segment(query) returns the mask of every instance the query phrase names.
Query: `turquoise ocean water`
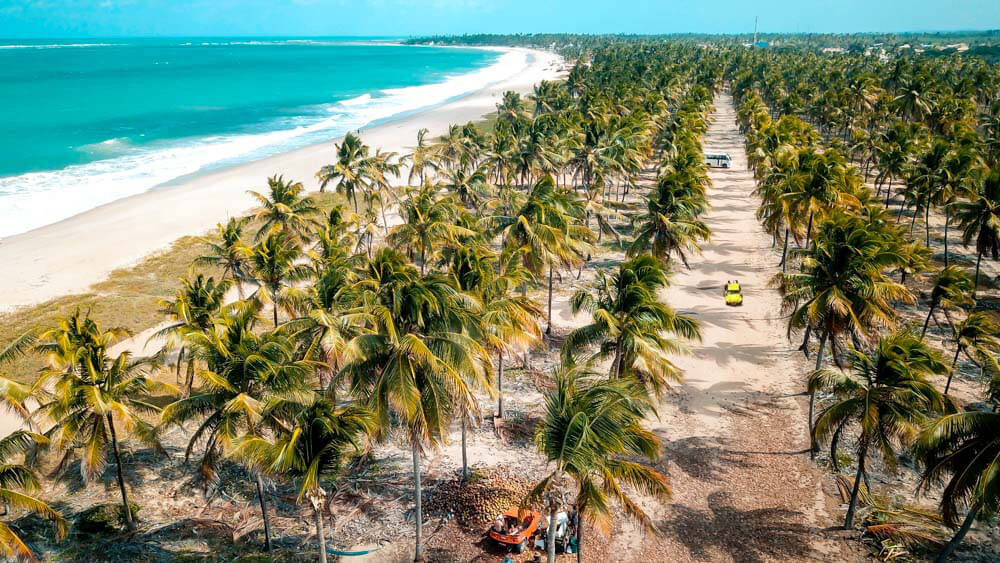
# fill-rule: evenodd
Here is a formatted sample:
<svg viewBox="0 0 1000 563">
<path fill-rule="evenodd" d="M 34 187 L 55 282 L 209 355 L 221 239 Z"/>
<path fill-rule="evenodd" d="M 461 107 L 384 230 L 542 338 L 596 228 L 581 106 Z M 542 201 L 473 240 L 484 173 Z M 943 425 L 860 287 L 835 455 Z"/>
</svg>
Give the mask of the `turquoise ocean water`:
<svg viewBox="0 0 1000 563">
<path fill-rule="evenodd" d="M 476 90 L 516 72 L 526 64 L 525 55 L 466 49 L 394 46 L 371 41 L 281 38 L 255 39 L 217 38 L 66 41 L 0 40 L 0 237 L 23 232 L 123 197 L 146 191 L 180 176 L 258 158 L 329 139 L 367 124 L 436 105 Z"/>
</svg>

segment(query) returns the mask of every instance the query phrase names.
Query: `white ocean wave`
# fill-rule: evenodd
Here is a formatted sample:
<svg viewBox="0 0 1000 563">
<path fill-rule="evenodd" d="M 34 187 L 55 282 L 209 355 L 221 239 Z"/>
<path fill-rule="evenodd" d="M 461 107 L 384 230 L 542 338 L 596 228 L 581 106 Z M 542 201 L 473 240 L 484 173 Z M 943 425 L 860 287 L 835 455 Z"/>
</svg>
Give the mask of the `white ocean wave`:
<svg viewBox="0 0 1000 563">
<path fill-rule="evenodd" d="M 524 69 L 529 62 L 529 56 L 522 52 L 505 52 L 491 65 L 475 71 L 450 77 L 438 83 L 368 93 L 319 108 L 328 117 L 302 116 L 284 121 L 281 128 L 263 133 L 210 136 L 141 146 L 128 146 L 128 139 L 112 138 L 80 149 L 97 153 L 108 151 L 110 158 L 53 171 L 35 172 L 0 178 L 0 237 L 27 231 L 71 216 L 118 199 L 141 193 L 180 177 L 222 165 L 248 161 L 318 142 L 322 142 L 382 120 L 432 107 L 512 77 Z"/>
<path fill-rule="evenodd" d="M 46 49 L 69 48 L 92 48 L 101 47 L 120 46 L 124 44 L 110 43 L 81 43 L 79 44 L 12 44 L 0 45 L 0 49 Z"/>
</svg>

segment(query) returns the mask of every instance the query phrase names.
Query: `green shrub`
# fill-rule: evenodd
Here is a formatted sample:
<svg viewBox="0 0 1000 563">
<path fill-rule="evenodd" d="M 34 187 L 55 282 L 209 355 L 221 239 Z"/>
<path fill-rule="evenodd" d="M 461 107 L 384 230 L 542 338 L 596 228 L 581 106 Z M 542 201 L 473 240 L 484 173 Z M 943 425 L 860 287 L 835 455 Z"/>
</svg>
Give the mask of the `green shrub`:
<svg viewBox="0 0 1000 563">
<path fill-rule="evenodd" d="M 124 514 L 120 503 L 107 503 L 93 506 L 81 512 L 77 518 L 75 528 L 77 532 L 90 535 L 110 535 L 122 532 L 126 529 Z M 138 504 L 130 501 L 130 507 L 133 519 L 136 520 L 140 508 Z"/>
</svg>

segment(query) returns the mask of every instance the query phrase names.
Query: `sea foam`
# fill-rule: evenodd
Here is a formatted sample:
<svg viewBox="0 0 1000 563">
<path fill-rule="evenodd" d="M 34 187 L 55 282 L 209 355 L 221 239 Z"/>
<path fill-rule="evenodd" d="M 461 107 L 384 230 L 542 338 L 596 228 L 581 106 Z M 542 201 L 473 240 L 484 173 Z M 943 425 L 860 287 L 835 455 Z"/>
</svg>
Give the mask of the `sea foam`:
<svg viewBox="0 0 1000 563">
<path fill-rule="evenodd" d="M 59 170 L 28 173 L 0 178 L 0 201 L 4 202 L 0 215 L 0 237 L 28 231 L 119 199 L 142 193 L 179 177 L 232 164 L 250 161 L 330 139 L 379 121 L 429 108 L 513 77 L 530 63 L 529 55 L 523 52 L 504 52 L 493 65 L 471 72 L 449 77 L 440 82 L 412 87 L 376 91 L 321 107 L 324 117 L 299 117 L 285 120 L 263 133 L 203 137 L 177 140 L 140 146 L 127 146 L 124 140 L 116 138 L 80 149 L 94 152 L 123 150 L 120 154 L 85 164 L 73 165 Z"/>
</svg>

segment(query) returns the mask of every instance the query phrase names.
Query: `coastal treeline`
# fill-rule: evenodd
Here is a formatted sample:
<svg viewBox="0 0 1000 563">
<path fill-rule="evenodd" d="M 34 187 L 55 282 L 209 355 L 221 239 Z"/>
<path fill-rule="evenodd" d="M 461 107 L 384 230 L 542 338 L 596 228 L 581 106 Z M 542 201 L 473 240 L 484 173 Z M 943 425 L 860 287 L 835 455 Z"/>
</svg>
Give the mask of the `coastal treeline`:
<svg viewBox="0 0 1000 563">
<path fill-rule="evenodd" d="M 504 419 L 505 370 L 547 350 L 559 361 L 544 377 L 544 410 L 532 429 L 535 449 L 547 466 L 521 504 L 555 518 L 560 511 L 574 511 L 578 560 L 587 549 L 585 530 L 605 530 L 622 514 L 654 533 L 657 528 L 637 498 L 669 499 L 669 482 L 653 465 L 663 447 L 644 421 L 661 413 L 661 397 L 684 376 L 671 359 L 700 336 L 699 322 L 663 300 L 674 272 L 695 261 L 712 228 L 701 218 L 709 204 L 703 138 L 716 95 L 727 88 L 734 98 L 759 201 L 757 215 L 773 243 L 787 331 L 813 363 L 808 373 L 773 374 L 799 382 L 808 405 L 808 452 L 831 470 L 846 493 L 845 529 L 862 522 L 865 535 L 944 560 L 954 552 L 976 520 L 986 521 L 999 510 L 1000 324 L 990 306 L 995 282 L 986 272 L 1000 254 L 1000 71 L 980 57 L 819 51 L 813 47 L 751 50 L 738 39 L 562 36 L 468 36 L 434 43 L 543 45 L 573 58 L 565 81 L 540 83 L 528 97 L 508 91 L 487 124 L 456 124 L 437 139 L 422 130 L 408 155 L 383 151 L 351 133 L 337 144 L 316 179 L 338 199 L 332 206 L 291 178 L 263 178 L 253 214 L 220 224 L 173 298 L 163 301 L 162 349 L 148 358 L 135 355 L 145 344 L 119 328 L 100 326 L 85 310 L 26 334 L 0 351 L 0 362 L 35 353 L 46 363 L 35 382 L 0 381 L 3 403 L 25 421 L 22 429 L 1 440 L 0 496 L 11 509 L 32 511 L 51 521 L 53 540 L 74 532 L 68 517 L 42 500 L 43 472 L 56 480 L 76 471 L 84 481 L 101 481 L 110 467 L 117 517 L 128 532 L 140 528 L 138 499 L 124 469 L 135 446 L 166 456 L 163 433 L 181 428 L 189 477 L 209 492 L 234 475 L 251 480 L 261 518 L 261 549 L 275 553 L 283 540 L 272 537 L 270 481 L 288 483 L 311 521 L 319 560 L 326 561 L 328 499 L 346 473 L 359 472 L 393 441 L 405 443 L 412 466 L 414 558 L 424 559 L 423 471 L 428 453 L 460 433 L 463 479 L 470 475 L 465 433 L 483 415 L 480 398 L 496 400 L 495 418 Z M 874 464 L 919 475 L 918 486 L 896 492 L 939 499 L 937 513 L 884 500 L 869 485 Z M 571 310 L 590 314 L 587 324 L 569 331 L 553 321 L 553 293 L 558 282 L 581 277 L 589 269 L 594 281 L 571 297 Z M 7 522 L 0 526 L 0 554 L 29 558 L 34 550 Z M 941 523 L 957 530 L 947 543 L 940 539 Z M 614 263 L 594 265 L 594 256 L 614 254 Z M 977 385 L 973 401 L 955 390 Z M 555 557 L 554 534 L 545 549 L 550 563 Z"/>
<path fill-rule="evenodd" d="M 782 295 L 790 334 L 801 333 L 801 351 L 815 354 L 815 371 L 808 373 L 804 387 L 809 396 L 808 422 L 813 456 L 826 444 L 833 471 L 853 463 L 855 477 L 842 479 L 849 498 L 843 527 L 852 530 L 860 497 L 867 503 L 866 530 L 884 542 L 934 554 L 940 562 L 950 557 L 977 518 L 986 521 L 997 511 L 998 426 L 1000 325 L 984 290 L 994 289 L 994 279 L 983 275 L 983 262 L 1000 258 L 1000 100 L 997 68 L 975 58 L 899 58 L 889 61 L 863 56 L 816 56 L 755 50 L 732 54 L 727 69 L 761 202 L 756 214 L 780 251 L 781 271 L 772 282 Z M 891 473 L 903 464 L 919 471 L 918 489 L 899 492 L 940 494 L 940 517 L 910 506 L 887 506 L 870 490 L 869 466 L 878 460 Z M 977 390 L 963 401 L 948 393 L 962 368 L 972 371 Z M 958 530 L 946 544 L 937 538 L 937 527 L 941 522 Z M 931 322 L 941 336 L 938 344 L 931 342 Z M 840 457 L 846 446 L 854 456 Z"/>
<path fill-rule="evenodd" d="M 134 337 L 121 329 L 100 326 L 85 310 L 16 340 L 0 358 L 39 353 L 47 365 L 32 385 L 2 379 L 3 398 L 29 429 L 6 438 L 8 461 L 25 452 L 23 465 L 10 465 L 10 504 L 52 519 L 59 538 L 69 529 L 67 518 L 35 497 L 43 465 L 58 479 L 75 469 L 85 481 L 100 481 L 107 466 L 113 467 L 121 522 L 129 533 L 142 525 L 136 515 L 142 503 L 128 483 L 124 450 L 138 445 L 167 456 L 160 437 L 169 429 L 183 428 L 188 442 L 183 453 L 193 479 L 208 491 L 219 486 L 227 465 L 240 465 L 254 483 L 263 528 L 261 548 L 274 550 L 266 479 L 295 483 L 298 501 L 311 512 L 320 561 L 327 559 L 326 500 L 342 474 L 369 464 L 385 441 L 404 435 L 413 461 L 414 560 L 423 560 L 422 466 L 426 452 L 443 444 L 456 426 L 462 433 L 463 477 L 469 476 L 464 436 L 472 420 L 481 420 L 479 397 L 495 397 L 497 418 L 504 418 L 504 364 L 525 361 L 531 352 L 561 345 L 559 366 L 550 373 L 543 416 L 534 429 L 537 449 L 549 468 L 522 503 L 554 517 L 561 511 L 574 511 L 577 554 L 583 551 L 586 524 L 605 529 L 619 511 L 653 531 L 653 524 L 632 494 L 669 498 L 667 479 L 648 463 L 660 456 L 660 440 L 642 425 L 657 412 L 660 396 L 683 375 L 669 359 L 700 334 L 697 321 L 675 311 L 661 296 L 675 268 L 684 267 L 711 233 L 698 217 L 707 207 L 708 178 L 700 144 L 724 68 L 719 56 L 691 47 L 659 43 L 636 48 L 604 45 L 577 62 L 565 82 L 539 84 L 531 95 L 505 94 L 489 127 L 456 124 L 437 140 L 421 131 L 410 154 L 386 153 L 350 133 L 334 147 L 330 164 L 316 172 L 322 191 L 335 191 L 341 202 L 327 207 L 292 178 L 269 177 L 263 190 L 251 192 L 260 205 L 251 215 L 220 224 L 173 298 L 161 303 L 167 322 L 150 340 L 167 344 L 152 357 L 134 356 Z M 552 316 L 554 280 L 575 277 L 604 246 L 627 254 L 617 266 L 599 268 L 595 281 L 572 297 L 572 309 L 591 313 L 591 323 L 560 335 Z M 31 557 L 32 549 L 7 527 L 1 546 L 10 557 Z M 555 558 L 555 534 L 548 535 L 548 561 Z"/>
</svg>

